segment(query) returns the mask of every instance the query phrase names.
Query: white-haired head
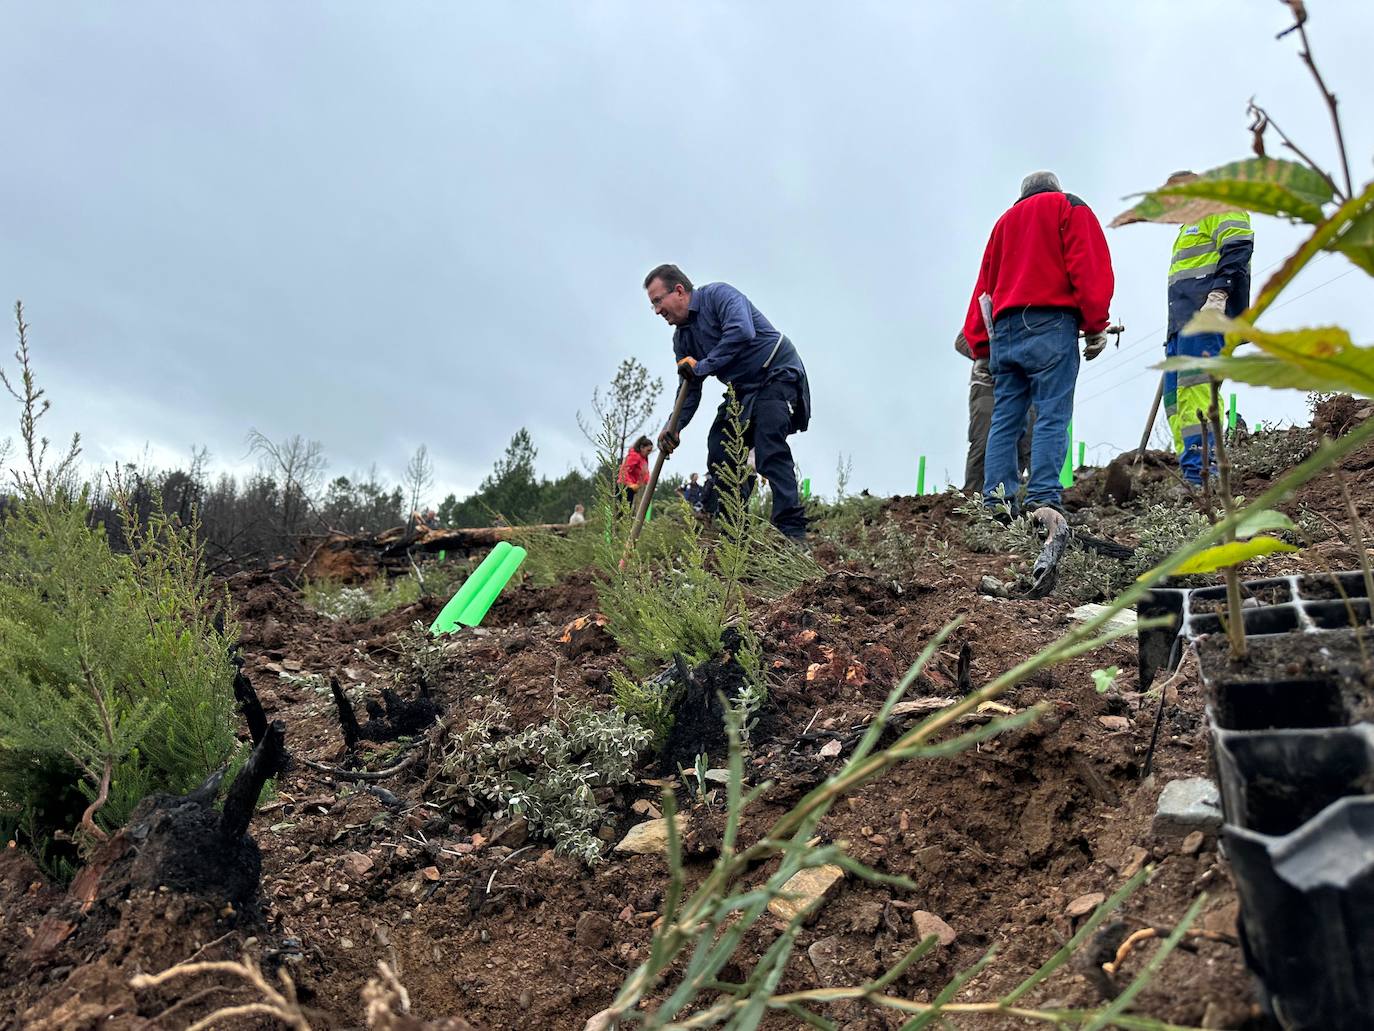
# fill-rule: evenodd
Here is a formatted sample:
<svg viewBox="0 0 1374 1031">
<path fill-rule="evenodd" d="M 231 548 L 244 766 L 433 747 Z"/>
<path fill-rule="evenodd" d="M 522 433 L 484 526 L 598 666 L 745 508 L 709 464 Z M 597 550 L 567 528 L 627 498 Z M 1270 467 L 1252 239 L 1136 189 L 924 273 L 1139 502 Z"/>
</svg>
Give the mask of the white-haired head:
<svg viewBox="0 0 1374 1031">
<path fill-rule="evenodd" d="M 1062 192 L 1062 188 L 1056 175 L 1049 171 L 1036 171 L 1025 177 L 1021 183 L 1020 198 L 1023 199 L 1036 193 L 1047 192 Z"/>
</svg>

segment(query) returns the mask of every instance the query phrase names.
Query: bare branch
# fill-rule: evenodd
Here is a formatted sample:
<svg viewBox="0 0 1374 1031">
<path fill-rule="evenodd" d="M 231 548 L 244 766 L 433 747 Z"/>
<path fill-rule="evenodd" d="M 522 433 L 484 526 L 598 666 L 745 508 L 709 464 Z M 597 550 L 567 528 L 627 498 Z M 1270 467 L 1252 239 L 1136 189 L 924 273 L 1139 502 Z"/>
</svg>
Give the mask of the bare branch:
<svg viewBox="0 0 1374 1031">
<path fill-rule="evenodd" d="M 1298 21 L 1297 30 L 1303 45 L 1299 55 L 1311 72 L 1326 102 L 1330 112 L 1339 152 L 1346 187 L 1344 197 L 1348 198 L 1353 196 L 1352 180 L 1343 131 L 1338 112 L 1338 101 L 1336 95 L 1328 89 L 1320 72 L 1313 58 L 1305 27 L 1305 10 Z M 1302 10 L 1301 0 L 1293 0 L 1297 10 Z"/>
<path fill-rule="evenodd" d="M 1324 180 L 1336 196 L 1343 201 L 1349 198 L 1342 193 L 1333 178 L 1300 148 L 1291 139 L 1278 125 L 1265 109 L 1255 104 L 1252 98 L 1247 108 L 1253 119 L 1250 130 L 1254 135 L 1256 155 L 1265 156 L 1262 137 L 1265 130 L 1272 127 L 1282 140 L 1283 146 L 1295 153 L 1307 166 Z"/>
</svg>

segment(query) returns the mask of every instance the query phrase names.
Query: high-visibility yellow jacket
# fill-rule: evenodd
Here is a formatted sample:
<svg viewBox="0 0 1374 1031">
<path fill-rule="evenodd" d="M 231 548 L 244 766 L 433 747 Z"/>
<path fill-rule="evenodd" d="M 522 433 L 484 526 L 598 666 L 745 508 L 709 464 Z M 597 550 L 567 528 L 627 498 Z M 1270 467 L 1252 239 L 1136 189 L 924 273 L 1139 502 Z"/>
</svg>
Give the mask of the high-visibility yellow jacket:
<svg viewBox="0 0 1374 1031">
<path fill-rule="evenodd" d="M 1174 244 L 1168 278 L 1168 336 L 1177 335 L 1202 305 L 1212 290 L 1225 290 L 1228 295 L 1226 314 L 1233 317 L 1249 307 L 1250 265 L 1254 239 L 1249 216 L 1246 212 L 1237 210 L 1213 214 L 1182 226 Z"/>
</svg>

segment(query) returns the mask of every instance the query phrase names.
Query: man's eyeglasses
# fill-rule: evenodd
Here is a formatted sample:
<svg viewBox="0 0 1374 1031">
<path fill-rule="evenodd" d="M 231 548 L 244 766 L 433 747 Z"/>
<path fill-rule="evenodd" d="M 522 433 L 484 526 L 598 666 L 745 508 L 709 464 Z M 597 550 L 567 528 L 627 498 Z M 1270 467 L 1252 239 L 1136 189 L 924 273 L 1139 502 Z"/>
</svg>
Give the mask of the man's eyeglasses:
<svg viewBox="0 0 1374 1031">
<path fill-rule="evenodd" d="M 656 298 L 652 296 L 649 297 L 652 309 L 655 313 L 659 313 L 662 303 L 675 291 L 669 291 L 660 295 Z"/>
</svg>

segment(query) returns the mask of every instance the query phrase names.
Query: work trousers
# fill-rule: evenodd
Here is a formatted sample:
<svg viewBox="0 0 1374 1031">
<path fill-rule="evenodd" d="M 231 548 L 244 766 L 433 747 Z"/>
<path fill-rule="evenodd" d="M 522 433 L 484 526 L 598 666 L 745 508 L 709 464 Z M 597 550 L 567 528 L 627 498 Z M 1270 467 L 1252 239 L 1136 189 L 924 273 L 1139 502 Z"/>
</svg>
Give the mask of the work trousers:
<svg viewBox="0 0 1374 1031">
<path fill-rule="evenodd" d="M 1019 485 L 1017 447 L 1031 403 L 1036 407 L 1030 465 L 1024 504 L 1025 511 L 1044 506 L 1061 507 L 1062 492 L 1059 477 L 1068 448 L 1067 426 L 1071 416 L 1079 362 L 1077 320 L 1074 313 L 1063 309 L 1028 307 L 1004 312 L 995 319 L 989 362 L 994 381 L 994 409 L 986 448 L 984 494 L 986 503 L 995 507 L 999 487 L 1007 499 L 1015 499 Z"/>
<path fill-rule="evenodd" d="M 793 407 L 800 403 L 799 384 L 789 379 L 778 379 L 769 382 L 751 394 L 737 398 L 745 413 L 744 444 L 755 451 L 755 471 L 769 482 L 772 493 L 771 523 L 784 535 L 797 539 L 805 538 L 806 522 L 788 438 L 793 428 Z M 720 511 L 721 471 L 728 469 L 729 456 L 726 447 L 729 418 L 727 394 L 708 433 L 707 474 L 704 485 L 703 509 L 714 518 Z M 745 502 L 752 491 L 756 477 L 747 474 L 742 481 Z"/>
<path fill-rule="evenodd" d="M 974 362 L 970 378 L 968 444 L 963 492 L 970 494 L 982 491 L 985 479 L 985 454 L 994 405 L 994 384 L 987 359 L 980 359 Z M 1035 415 L 1033 404 L 1028 411 L 1024 430 L 1017 444 L 1017 458 L 1018 478 L 1029 469 L 1032 438 L 1032 425 Z"/>
<path fill-rule="evenodd" d="M 1166 370 L 1164 382 L 1164 400 L 1166 413 L 1183 478 L 1193 485 L 1200 485 L 1203 464 L 1201 424 L 1212 404 L 1209 376 L 1200 369 Z M 1166 357 L 1212 357 L 1221 351 L 1225 338 L 1216 332 L 1199 334 L 1170 336 L 1166 343 Z M 1216 454 L 1213 446 L 1210 463 L 1212 473 L 1216 471 Z"/>
</svg>

